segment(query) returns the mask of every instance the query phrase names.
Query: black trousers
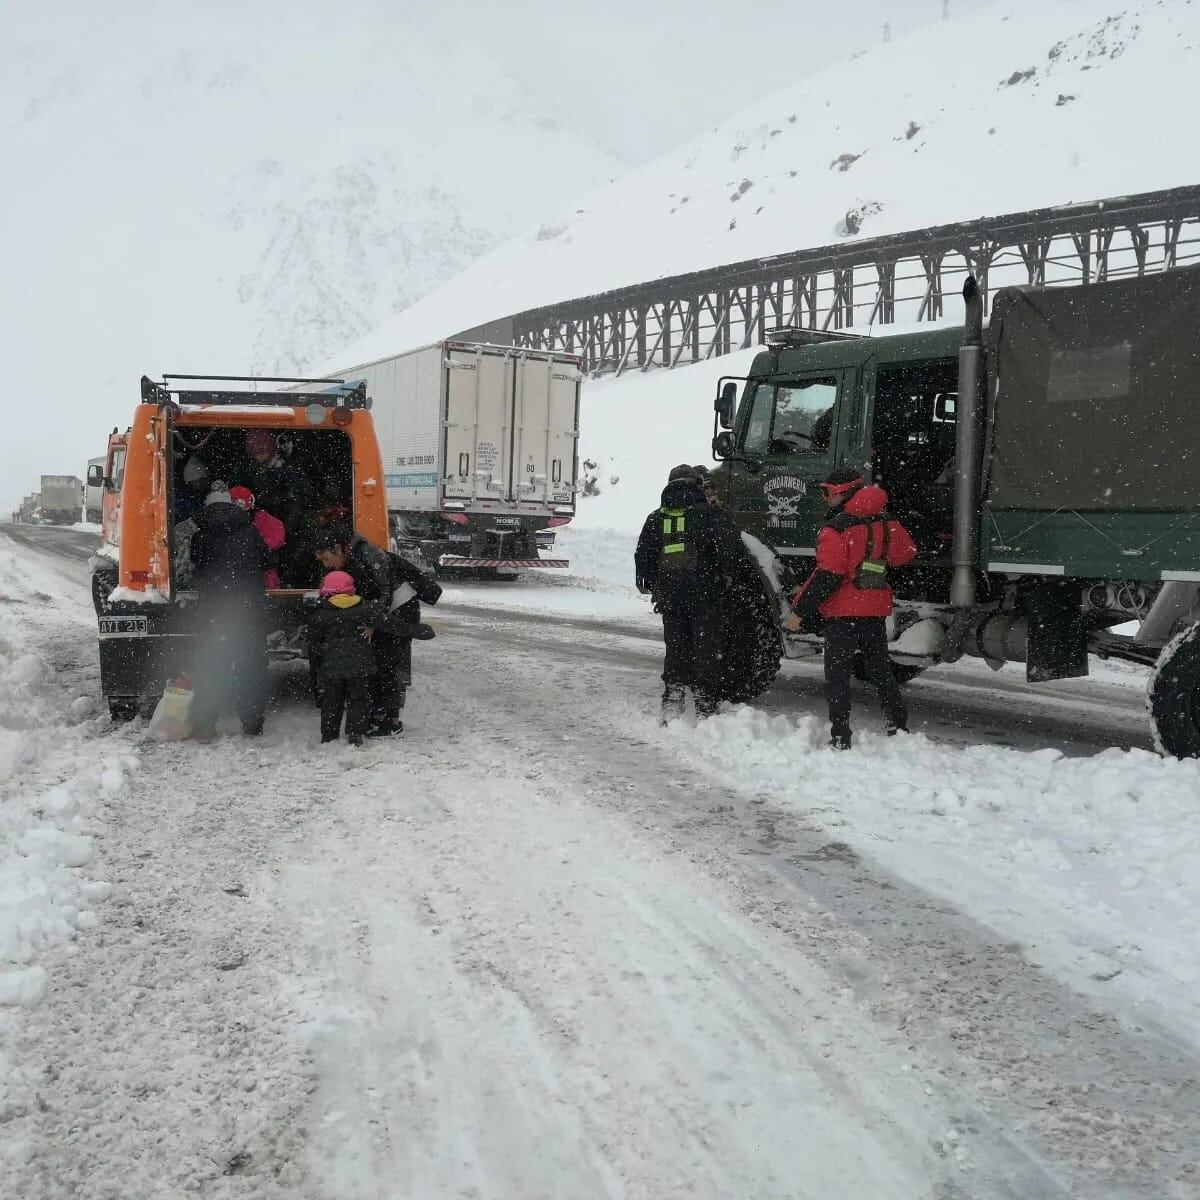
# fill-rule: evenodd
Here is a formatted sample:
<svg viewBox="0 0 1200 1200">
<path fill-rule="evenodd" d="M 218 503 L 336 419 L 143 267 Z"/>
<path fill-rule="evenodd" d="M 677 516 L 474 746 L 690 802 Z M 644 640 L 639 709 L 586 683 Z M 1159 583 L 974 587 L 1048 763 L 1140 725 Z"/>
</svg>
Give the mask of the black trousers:
<svg viewBox="0 0 1200 1200">
<path fill-rule="evenodd" d="M 886 720 L 893 726 L 907 726 L 907 711 L 899 686 L 894 679 L 888 654 L 885 620 L 881 618 L 835 618 L 826 620 L 823 631 L 825 640 L 824 663 L 830 723 L 833 734 L 847 736 L 850 732 L 851 690 L 856 658 L 860 657 L 866 681 L 877 687 Z"/>
<path fill-rule="evenodd" d="M 404 705 L 405 695 L 404 682 L 405 678 L 406 649 L 410 655 L 410 642 L 406 648 L 405 640 L 396 638 L 383 628 L 375 631 L 372 641 L 377 665 L 376 674 L 371 678 L 370 699 L 371 716 L 377 721 L 397 718 Z"/>
<path fill-rule="evenodd" d="M 663 679 L 668 688 L 688 686 L 694 688 L 698 696 L 715 699 L 719 692 L 721 655 L 721 615 L 719 606 L 715 598 L 712 603 L 696 602 L 663 606 L 662 611 L 665 649 Z"/>
<path fill-rule="evenodd" d="M 326 678 L 322 680 L 321 719 L 321 741 L 332 741 L 338 738 L 344 713 L 347 736 L 365 734 L 371 710 L 371 690 L 367 676 L 350 678 Z"/>
</svg>

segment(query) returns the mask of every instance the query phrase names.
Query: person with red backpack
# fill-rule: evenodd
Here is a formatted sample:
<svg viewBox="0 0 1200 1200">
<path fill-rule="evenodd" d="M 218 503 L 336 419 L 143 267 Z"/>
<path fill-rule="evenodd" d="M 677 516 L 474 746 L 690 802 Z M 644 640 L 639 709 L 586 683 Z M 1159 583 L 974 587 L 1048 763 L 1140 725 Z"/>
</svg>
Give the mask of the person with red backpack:
<svg viewBox="0 0 1200 1200">
<path fill-rule="evenodd" d="M 831 514 L 818 533 L 815 570 L 792 597 L 792 613 L 786 625 L 793 633 L 803 628 L 816 632 L 819 625 L 825 640 L 824 660 L 832 746 L 841 751 L 851 749 L 851 685 L 857 657 L 861 660 L 866 679 L 879 690 L 888 736 L 907 731 L 907 711 L 888 656 L 885 618 L 893 612 L 893 596 L 886 571 L 905 566 L 915 558 L 918 550 L 906 529 L 886 512 L 887 493 L 851 468 L 837 468 L 819 485 Z"/>
</svg>

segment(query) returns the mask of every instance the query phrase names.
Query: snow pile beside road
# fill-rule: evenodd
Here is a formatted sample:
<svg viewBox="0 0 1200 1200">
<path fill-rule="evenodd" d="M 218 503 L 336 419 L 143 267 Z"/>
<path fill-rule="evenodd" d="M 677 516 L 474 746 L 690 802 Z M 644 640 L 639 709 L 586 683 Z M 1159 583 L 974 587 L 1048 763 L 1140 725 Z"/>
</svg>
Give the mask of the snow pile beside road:
<svg viewBox="0 0 1200 1200">
<path fill-rule="evenodd" d="M 50 664 L 31 648 L 31 618 L 44 617 L 54 603 L 47 589 L 61 589 L 61 580 L 41 578 L 31 562 L 0 551 L 0 1005 L 36 1005 L 46 990 L 46 974 L 38 962 L 46 948 L 93 927 L 98 919 L 92 907 L 109 896 L 110 884 L 88 878 L 84 870 L 94 857 L 91 840 L 103 805 L 122 793 L 134 756 L 110 743 L 107 754 L 97 755 L 90 721 L 81 721 L 90 707 L 66 696 Z M 0 1089 L 4 1078 L 4 1057 L 0 1052 Z"/>
<path fill-rule="evenodd" d="M 1028 958 L 1090 995 L 1121 1001 L 1128 1016 L 1167 1025 L 1200 1043 L 1200 851 L 1200 762 L 1165 760 L 1141 751 L 1109 751 L 1092 758 L 1065 758 L 1053 749 L 1029 753 L 991 747 L 942 746 L 918 735 L 890 740 L 868 732 L 847 755 L 827 750 L 825 723 L 814 717 L 787 718 L 741 708 L 676 735 L 684 751 L 703 754 L 724 767 L 739 787 L 796 806 L 854 851 L 868 855 L 906 879 L 946 898 L 1021 947 Z"/>
</svg>

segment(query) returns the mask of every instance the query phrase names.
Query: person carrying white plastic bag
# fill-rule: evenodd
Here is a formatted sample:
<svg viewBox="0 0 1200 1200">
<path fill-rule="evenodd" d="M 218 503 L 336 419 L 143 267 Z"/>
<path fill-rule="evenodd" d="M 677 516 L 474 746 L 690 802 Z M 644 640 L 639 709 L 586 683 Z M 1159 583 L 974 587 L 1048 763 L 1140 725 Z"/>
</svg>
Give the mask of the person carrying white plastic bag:
<svg viewBox="0 0 1200 1200">
<path fill-rule="evenodd" d="M 190 734 L 190 717 L 193 695 L 190 682 L 184 675 L 168 685 L 155 709 L 149 725 L 149 734 L 154 740 L 163 742 L 183 740 Z"/>
</svg>

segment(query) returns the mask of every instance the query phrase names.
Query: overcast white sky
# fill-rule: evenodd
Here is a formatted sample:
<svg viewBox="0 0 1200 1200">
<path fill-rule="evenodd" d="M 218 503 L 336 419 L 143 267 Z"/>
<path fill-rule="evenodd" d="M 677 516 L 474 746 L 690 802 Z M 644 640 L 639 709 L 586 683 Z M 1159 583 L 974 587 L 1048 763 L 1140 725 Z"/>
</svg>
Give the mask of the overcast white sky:
<svg viewBox="0 0 1200 1200">
<path fill-rule="evenodd" d="M 406 7 L 459 30 L 462 36 L 482 36 L 505 57 L 507 69 L 571 123 L 586 128 L 605 148 L 624 157 L 645 158 L 664 152 L 740 108 L 823 65 L 883 40 L 885 23 L 894 37 L 923 23 L 942 19 L 944 0 L 597 0 L 514 0 L 507 4 L 476 0 L 417 0 Z M 950 17 L 979 11 L 996 0 L 948 0 Z"/>
</svg>

